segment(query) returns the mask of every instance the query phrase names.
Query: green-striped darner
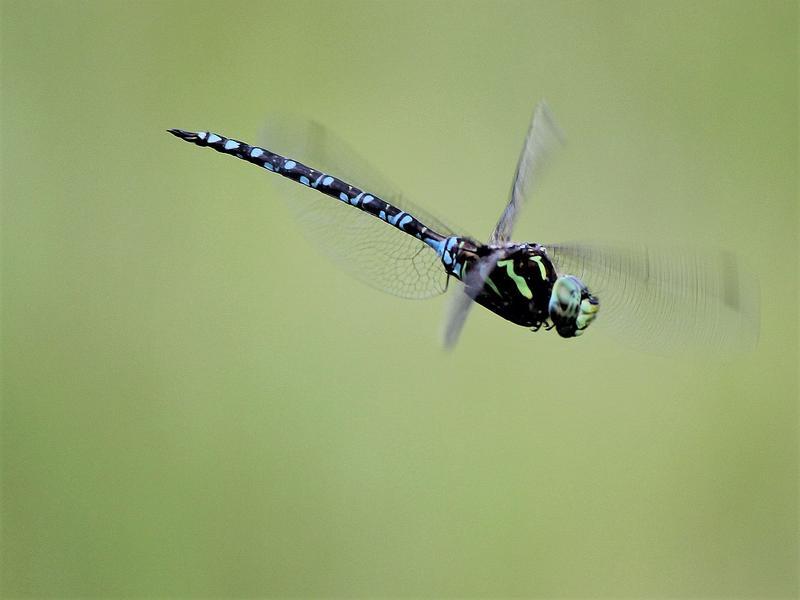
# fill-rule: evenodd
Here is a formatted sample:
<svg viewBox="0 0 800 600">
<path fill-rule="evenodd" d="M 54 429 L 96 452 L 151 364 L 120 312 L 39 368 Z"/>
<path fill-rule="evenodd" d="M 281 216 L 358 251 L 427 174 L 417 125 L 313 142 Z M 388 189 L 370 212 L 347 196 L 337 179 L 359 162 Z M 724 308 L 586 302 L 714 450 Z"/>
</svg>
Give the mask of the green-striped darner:
<svg viewBox="0 0 800 600">
<path fill-rule="evenodd" d="M 546 104 L 540 103 L 535 110 L 516 168 L 507 204 L 486 244 L 461 233 L 400 196 L 355 151 L 320 124 L 309 122 L 290 128 L 273 127 L 267 136 L 274 151 L 205 131 L 168 130 L 179 138 L 247 161 L 299 183 L 291 192 L 284 192 L 308 236 L 346 270 L 369 285 L 400 297 L 423 298 L 443 293 L 452 279 L 463 282 L 462 292 L 456 294 L 445 324 L 444 342 L 449 348 L 455 344 L 471 306 L 476 302 L 509 321 L 536 331 L 554 329 L 563 339 L 581 336 L 596 318 L 657 348 L 695 344 L 712 349 L 752 346 L 758 334 L 758 315 L 754 280 L 742 275 L 733 254 L 686 249 L 678 244 L 660 252 L 653 249 L 591 244 L 514 242 L 510 239 L 522 206 L 528 201 L 551 151 L 563 138 Z M 347 174 L 360 162 L 359 174 Z"/>
</svg>

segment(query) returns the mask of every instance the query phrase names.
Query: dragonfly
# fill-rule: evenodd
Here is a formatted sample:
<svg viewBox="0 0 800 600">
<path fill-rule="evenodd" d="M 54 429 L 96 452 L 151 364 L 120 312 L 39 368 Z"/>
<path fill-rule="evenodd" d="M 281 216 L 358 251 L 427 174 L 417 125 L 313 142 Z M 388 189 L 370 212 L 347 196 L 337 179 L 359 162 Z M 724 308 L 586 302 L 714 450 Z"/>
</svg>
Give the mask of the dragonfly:
<svg viewBox="0 0 800 600">
<path fill-rule="evenodd" d="M 310 238 L 346 270 L 373 287 L 404 298 L 426 298 L 445 293 L 452 279 L 463 284 L 450 303 L 443 334 L 443 345 L 449 349 L 456 345 L 472 306 L 476 303 L 512 323 L 535 331 L 555 331 L 562 339 L 580 338 L 601 314 L 609 313 L 607 321 L 646 345 L 685 347 L 695 341 L 715 350 L 752 339 L 755 319 L 744 279 L 733 254 L 689 250 L 677 244 L 663 251 L 597 244 L 518 242 L 511 240 L 514 228 L 554 150 L 563 144 L 564 136 L 544 100 L 536 105 L 524 140 L 505 207 L 485 244 L 451 226 L 406 199 L 352 148 L 319 123 L 302 123 L 293 129 L 275 126 L 265 134 L 273 143 L 297 149 L 301 154 L 280 153 L 208 131 L 167 130 L 182 140 L 241 159 L 297 183 L 292 192 L 281 190 Z M 350 177 L 344 175 L 360 163 L 362 167 Z"/>
</svg>

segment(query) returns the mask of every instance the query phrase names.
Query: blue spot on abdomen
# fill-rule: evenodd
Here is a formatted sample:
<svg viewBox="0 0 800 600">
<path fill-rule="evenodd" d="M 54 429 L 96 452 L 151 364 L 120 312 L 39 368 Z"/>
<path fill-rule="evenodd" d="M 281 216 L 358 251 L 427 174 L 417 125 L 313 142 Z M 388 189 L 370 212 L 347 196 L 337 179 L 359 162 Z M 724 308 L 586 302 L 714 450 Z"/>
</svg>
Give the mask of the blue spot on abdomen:
<svg viewBox="0 0 800 600">
<path fill-rule="evenodd" d="M 438 241 L 431 238 L 428 238 L 423 241 L 432 248 L 440 258 L 444 255 L 445 240 L 440 240 Z"/>
</svg>

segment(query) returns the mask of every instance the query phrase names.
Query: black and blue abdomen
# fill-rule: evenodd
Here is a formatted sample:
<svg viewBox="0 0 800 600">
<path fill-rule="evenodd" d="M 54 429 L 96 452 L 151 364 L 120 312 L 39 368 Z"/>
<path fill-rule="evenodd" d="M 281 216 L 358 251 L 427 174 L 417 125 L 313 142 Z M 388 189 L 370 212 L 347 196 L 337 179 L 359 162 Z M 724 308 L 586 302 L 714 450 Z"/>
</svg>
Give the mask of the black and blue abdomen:
<svg viewBox="0 0 800 600">
<path fill-rule="evenodd" d="M 405 233 L 415 237 L 434 249 L 441 258 L 445 249 L 447 237 L 431 229 L 415 217 L 375 195 L 360 189 L 334 176 L 307 166 L 293 159 L 285 157 L 258 146 L 254 146 L 210 132 L 190 132 L 177 129 L 168 130 L 178 137 L 200 146 L 205 146 L 250 162 L 324 194 L 374 216 Z"/>
</svg>

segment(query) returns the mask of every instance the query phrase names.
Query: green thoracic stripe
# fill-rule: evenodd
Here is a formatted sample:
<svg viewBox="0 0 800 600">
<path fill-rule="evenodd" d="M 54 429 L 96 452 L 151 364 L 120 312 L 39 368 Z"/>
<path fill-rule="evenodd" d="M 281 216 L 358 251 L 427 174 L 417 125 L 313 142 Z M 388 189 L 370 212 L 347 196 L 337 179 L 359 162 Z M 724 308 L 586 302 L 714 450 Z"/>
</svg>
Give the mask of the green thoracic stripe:
<svg viewBox="0 0 800 600">
<path fill-rule="evenodd" d="M 485 280 L 485 284 L 488 284 L 491 289 L 499 296 L 503 297 L 502 296 L 499 290 L 489 276 Z M 465 262 L 462 268 L 461 273 L 461 277 L 462 281 L 466 283 L 466 272 L 468 264 Z"/>
<path fill-rule="evenodd" d="M 515 283 L 520 293 L 527 299 L 532 299 L 533 295 L 524 278 L 516 274 L 514 270 L 514 264 L 513 260 L 509 259 L 508 260 L 500 261 L 496 264 L 500 267 L 506 267 L 507 273 L 509 276 Z"/>
<path fill-rule="evenodd" d="M 547 280 L 547 276 L 546 269 L 544 265 L 540 256 L 533 256 L 532 259 L 535 263 L 536 262 L 539 268 L 542 279 L 546 281 Z"/>
<path fill-rule="evenodd" d="M 499 290 L 491 279 L 490 277 L 486 277 L 486 282 L 497 295 L 502 297 L 502 295 Z"/>
</svg>

